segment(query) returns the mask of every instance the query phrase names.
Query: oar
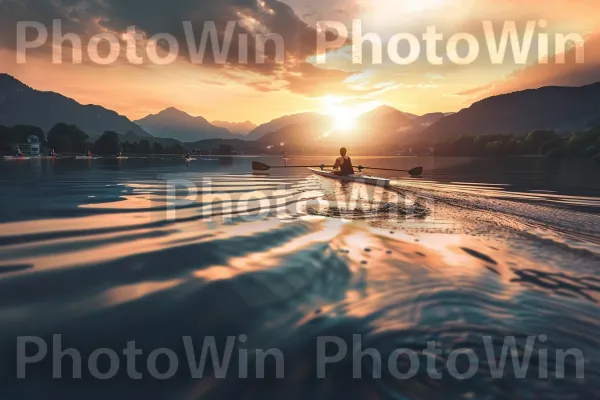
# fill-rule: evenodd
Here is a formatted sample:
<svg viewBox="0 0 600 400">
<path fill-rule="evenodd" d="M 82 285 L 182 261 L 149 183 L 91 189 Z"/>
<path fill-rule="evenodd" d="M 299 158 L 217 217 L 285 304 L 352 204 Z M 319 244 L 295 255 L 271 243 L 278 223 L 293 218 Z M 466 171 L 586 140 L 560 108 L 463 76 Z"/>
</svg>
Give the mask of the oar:
<svg viewBox="0 0 600 400">
<path fill-rule="evenodd" d="M 424 170 L 423 167 L 417 167 L 410 170 L 390 169 L 383 168 L 367 167 L 361 165 L 358 168 L 360 172 L 364 169 L 368 169 L 384 171 L 405 172 L 406 172 L 413 177 L 417 177 L 422 175 Z"/>
<path fill-rule="evenodd" d="M 274 168 L 319 168 L 323 169 L 326 167 L 333 167 L 333 165 L 323 165 L 325 164 L 317 165 L 293 166 L 272 166 L 259 162 L 254 161 L 253 163 L 252 161 L 252 169 L 255 171 L 267 171 Z"/>
<path fill-rule="evenodd" d="M 252 169 L 255 171 L 267 171 L 273 168 L 319 168 L 332 167 L 332 165 L 324 165 L 298 166 L 270 166 L 266 164 L 259 162 L 254 161 L 252 164 Z M 402 172 L 406 172 L 413 177 L 417 177 L 423 175 L 423 167 L 419 167 L 409 170 L 390 169 L 369 167 L 359 166 L 358 168 L 360 172 L 364 169 L 369 169 L 387 171 Z"/>
</svg>

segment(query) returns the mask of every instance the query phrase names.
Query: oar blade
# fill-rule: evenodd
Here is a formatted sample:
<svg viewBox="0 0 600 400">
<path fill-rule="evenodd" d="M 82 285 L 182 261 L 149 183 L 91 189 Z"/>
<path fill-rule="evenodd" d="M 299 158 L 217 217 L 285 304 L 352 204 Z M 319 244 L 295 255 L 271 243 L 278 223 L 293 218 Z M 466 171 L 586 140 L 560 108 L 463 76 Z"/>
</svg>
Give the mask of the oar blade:
<svg viewBox="0 0 600 400">
<path fill-rule="evenodd" d="M 252 163 L 252 169 L 255 171 L 267 171 L 271 169 L 271 167 L 270 166 L 260 162 L 254 161 Z"/>
<path fill-rule="evenodd" d="M 418 167 L 408 171 L 409 175 L 413 177 L 417 177 L 422 176 L 424 170 L 423 167 Z"/>
</svg>

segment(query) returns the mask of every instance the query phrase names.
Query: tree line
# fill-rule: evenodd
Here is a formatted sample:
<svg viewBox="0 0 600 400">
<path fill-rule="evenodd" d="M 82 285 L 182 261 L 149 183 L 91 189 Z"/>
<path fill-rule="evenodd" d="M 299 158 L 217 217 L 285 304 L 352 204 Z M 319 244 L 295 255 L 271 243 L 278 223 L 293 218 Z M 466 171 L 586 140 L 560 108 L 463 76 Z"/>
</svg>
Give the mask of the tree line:
<svg viewBox="0 0 600 400">
<path fill-rule="evenodd" d="M 7 152 L 13 150 L 12 146 L 16 143 L 27 143 L 28 136 L 34 135 L 38 137 L 42 146 L 46 145 L 46 138 L 44 132 L 41 128 L 35 126 L 21 125 L 17 125 L 12 127 L 0 126 L 0 151 Z"/>
<path fill-rule="evenodd" d="M 553 130 L 533 130 L 523 137 L 510 134 L 487 134 L 472 136 L 465 135 L 448 139 L 438 143 L 434 148 L 434 154 L 442 156 L 500 156 L 523 155 L 538 155 L 550 157 L 589 157 L 600 161 L 600 127 L 567 135 L 561 135 Z"/>
<path fill-rule="evenodd" d="M 533 130 L 523 137 L 511 134 L 487 134 L 472 136 L 465 135 L 451 138 L 437 143 L 434 147 L 434 155 L 443 156 L 464 156 L 475 157 L 488 156 L 537 155 L 552 157 L 589 157 L 600 162 L 600 127 L 566 135 L 562 135 L 553 130 Z M 35 126 L 21 125 L 10 127 L 0 126 L 0 151 L 6 152 L 14 150 L 12 146 L 17 143 L 26 143 L 29 136 L 34 135 L 38 137 L 42 147 L 53 149 L 60 154 L 71 153 L 84 153 L 88 150 L 101 155 L 112 155 L 122 152 L 130 154 L 181 154 L 186 151 L 181 144 L 169 140 L 165 146 L 157 140 L 141 139 L 137 141 L 122 141 L 122 135 L 113 131 L 107 131 L 93 142 L 89 142 L 90 136 L 74 125 L 59 123 L 54 126 L 45 134 L 41 128 Z M 233 147 L 226 145 L 219 145 L 219 149 L 213 150 L 214 154 L 233 154 Z"/>
<path fill-rule="evenodd" d="M 167 146 L 163 146 L 160 142 L 156 141 L 151 141 L 146 139 L 142 139 L 137 142 L 124 141 L 121 145 L 122 152 L 130 154 L 181 154 L 185 152 L 185 150 L 183 146 L 179 144 L 175 144 Z"/>
<path fill-rule="evenodd" d="M 27 143 L 28 136 L 35 135 L 40 139 L 41 146 L 49 149 L 53 149 L 58 153 L 85 153 L 88 149 L 95 154 L 106 155 L 114 155 L 121 152 L 147 154 L 181 154 L 186 150 L 179 144 L 164 146 L 157 141 L 143 139 L 136 142 L 122 141 L 119 133 L 112 131 L 106 131 L 97 140 L 90 142 L 90 136 L 74 125 L 59 123 L 54 126 L 45 134 L 41 128 L 33 126 L 21 125 L 10 127 L 0 126 L 0 151 L 8 152 L 13 150 L 13 146 L 18 143 Z"/>
</svg>

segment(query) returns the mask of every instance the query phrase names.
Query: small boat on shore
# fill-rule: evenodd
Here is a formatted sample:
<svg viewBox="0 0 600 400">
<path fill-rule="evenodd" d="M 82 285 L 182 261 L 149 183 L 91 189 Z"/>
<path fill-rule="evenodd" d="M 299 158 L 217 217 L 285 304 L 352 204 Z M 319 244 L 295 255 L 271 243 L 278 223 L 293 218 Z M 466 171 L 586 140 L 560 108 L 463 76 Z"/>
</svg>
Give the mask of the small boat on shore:
<svg viewBox="0 0 600 400">
<path fill-rule="evenodd" d="M 28 157 L 21 157 L 9 156 L 2 158 L 6 161 L 18 161 L 29 160 L 32 158 Z"/>
</svg>

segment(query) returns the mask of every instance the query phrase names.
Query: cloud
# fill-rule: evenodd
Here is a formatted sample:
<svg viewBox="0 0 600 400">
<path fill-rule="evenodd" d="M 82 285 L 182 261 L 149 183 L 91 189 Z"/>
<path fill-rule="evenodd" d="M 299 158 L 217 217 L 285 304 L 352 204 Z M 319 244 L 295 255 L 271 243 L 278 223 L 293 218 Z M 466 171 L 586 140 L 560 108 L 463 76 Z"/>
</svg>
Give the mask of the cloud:
<svg viewBox="0 0 600 400">
<path fill-rule="evenodd" d="M 584 63 L 576 63 L 576 49 L 572 48 L 565 53 L 565 64 L 557 64 L 554 58 L 550 59 L 548 64 L 537 64 L 526 67 L 511 74 L 501 81 L 463 91 L 457 94 L 466 97 L 466 102 L 472 102 L 491 96 L 509 93 L 521 90 L 550 86 L 582 86 L 600 81 L 600 33 L 587 38 L 584 45 L 585 58 Z"/>
<path fill-rule="evenodd" d="M 239 83 L 261 92 L 291 92 L 307 97 L 316 97 L 324 95 L 367 96 L 385 95 L 389 99 L 419 96 L 418 89 L 439 89 L 439 93 L 458 93 L 452 104 L 458 105 L 462 99 L 468 102 L 494 94 L 551 84 L 578 85 L 600 80 L 598 50 L 594 48 L 600 40 L 590 38 L 586 47 L 586 61 L 585 65 L 549 66 L 534 66 L 519 70 L 501 81 L 495 80 L 520 67 L 516 65 L 491 66 L 485 57 L 468 67 L 446 63 L 440 67 L 426 62 L 424 46 L 416 63 L 401 68 L 384 57 L 384 64 L 378 67 L 370 63 L 369 46 L 365 50 L 365 62 L 359 65 L 353 64 L 349 46 L 330 52 L 327 65 L 313 65 L 318 33 L 311 24 L 316 19 L 347 19 L 358 16 L 364 20 L 364 32 L 374 32 L 382 36 L 385 45 L 390 35 L 399 32 L 414 33 L 419 38 L 427 25 L 436 25 L 446 38 L 458 31 L 469 32 L 482 39 L 481 20 L 488 19 L 498 24 L 507 19 L 514 20 L 521 24 L 528 20 L 547 19 L 554 30 L 565 32 L 576 30 L 587 32 L 598 26 L 599 18 L 591 2 L 581 1 L 560 0 L 539 7 L 542 1 L 507 0 L 503 2 L 488 0 L 423 1 L 423 8 L 414 1 L 386 0 L 332 0 L 325 2 L 314 0 L 181 0 L 158 1 L 137 0 L 0 0 L 0 50 L 15 49 L 16 21 L 38 21 L 50 28 L 53 19 L 61 19 L 64 33 L 76 33 L 87 39 L 100 32 L 123 33 L 132 25 L 147 38 L 158 33 L 168 33 L 176 37 L 180 45 L 181 57 L 172 68 L 188 70 L 197 66 L 183 65 L 190 61 L 182 21 L 192 21 L 197 43 L 206 21 L 214 21 L 222 38 L 228 21 L 245 20 L 243 26 L 236 26 L 226 65 L 216 64 L 210 51 L 197 71 L 199 76 L 207 72 L 227 76 L 226 84 Z M 273 60 L 275 53 L 273 46 L 267 46 L 267 63 L 255 63 L 254 51 L 256 43 L 253 33 L 270 32 L 282 36 L 285 46 L 285 63 L 278 63 Z M 375 77 L 357 81 L 348 77 L 372 69 L 382 70 Z M 249 63 L 239 62 L 239 49 L 248 49 Z M 36 53 L 50 62 L 50 44 Z M 236 35 L 250 33 L 247 44 Z M 433 82 L 432 76 L 444 76 L 444 82 Z M 398 46 L 401 54 L 406 54 L 406 42 Z M 398 70 L 407 76 L 398 78 Z M 220 85 L 214 79 L 209 85 Z"/>
<path fill-rule="evenodd" d="M 487 93 L 491 92 L 495 87 L 495 84 L 488 84 L 490 85 L 486 85 L 469 89 L 455 94 L 457 96 L 477 96 L 482 94 L 483 93 Z"/>
<path fill-rule="evenodd" d="M 192 23 L 194 37 L 198 45 L 206 22 L 214 22 L 222 43 L 228 23 L 236 22 L 233 37 L 226 61 L 226 66 L 233 66 L 236 70 L 259 74 L 287 82 L 286 89 L 301 93 L 319 91 L 319 87 L 325 84 L 323 79 L 345 79 L 346 74 L 333 71 L 324 71 L 304 63 L 306 59 L 315 54 L 318 32 L 299 18 L 290 6 L 276 0 L 171 0 L 167 2 L 152 2 L 145 0 L 5 0 L 0 3 L 0 47 L 16 50 L 16 25 L 18 21 L 37 21 L 46 26 L 50 33 L 53 19 L 61 20 L 63 34 L 72 33 L 80 35 L 84 44 L 96 33 L 107 32 L 119 35 L 126 32 L 129 26 L 135 26 L 137 32 L 143 32 L 146 39 L 160 33 L 172 34 L 179 42 L 180 62 L 191 61 L 183 24 L 187 20 Z M 266 62 L 260 64 L 256 59 L 256 33 L 275 33 L 283 38 L 285 58 L 283 63 L 276 61 L 276 46 L 271 43 L 265 47 Z M 225 65 L 216 64 L 213 49 L 209 46 L 202 63 L 202 67 L 221 68 Z M 53 46 L 49 43 L 37 53 L 48 58 Z M 271 85 L 251 81 L 249 85 L 266 91 Z M 247 63 L 239 57 L 243 49 L 248 55 Z M 121 46 L 123 61 L 125 57 L 125 43 Z M 302 85 L 318 85 L 313 90 Z M 246 36 L 246 40 L 239 39 L 242 34 Z M 237 77 L 243 83 L 243 77 Z M 64 54 L 71 54 L 65 49 Z"/>
</svg>

